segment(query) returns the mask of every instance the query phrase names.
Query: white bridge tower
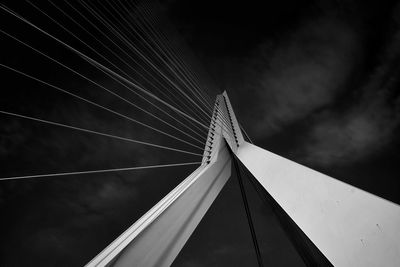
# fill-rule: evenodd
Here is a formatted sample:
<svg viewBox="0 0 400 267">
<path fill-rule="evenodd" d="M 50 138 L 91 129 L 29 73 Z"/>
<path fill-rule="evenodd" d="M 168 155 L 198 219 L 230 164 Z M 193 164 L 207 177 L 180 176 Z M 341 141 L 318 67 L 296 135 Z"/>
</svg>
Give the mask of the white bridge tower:
<svg viewBox="0 0 400 267">
<path fill-rule="evenodd" d="M 270 197 L 286 217 L 308 241 L 325 258 L 327 265 L 342 266 L 400 266 L 400 207 L 396 204 L 274 154 L 245 141 L 226 92 L 217 96 L 201 165 L 175 188 L 91 261 L 86 266 L 170 266 L 201 220 L 231 175 L 231 165 L 233 161 L 238 161 L 247 168 L 262 191 Z"/>
</svg>

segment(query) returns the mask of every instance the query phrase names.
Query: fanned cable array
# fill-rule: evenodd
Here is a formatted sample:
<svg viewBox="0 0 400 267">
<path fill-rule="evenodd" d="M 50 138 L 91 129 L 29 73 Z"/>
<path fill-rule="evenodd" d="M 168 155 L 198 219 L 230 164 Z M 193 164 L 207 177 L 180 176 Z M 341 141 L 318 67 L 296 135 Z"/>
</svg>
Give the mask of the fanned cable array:
<svg viewBox="0 0 400 267">
<path fill-rule="evenodd" d="M 231 119 L 226 116 L 226 112 L 219 112 L 221 118 L 218 123 L 212 117 L 213 111 L 220 106 L 214 104 L 214 96 L 219 90 L 196 62 L 193 55 L 185 45 L 183 40 L 169 22 L 161 5 L 155 2 L 141 1 L 60 1 L 34 2 L 26 0 L 22 4 L 17 6 L 1 4 L 0 11 L 4 20 L 14 27 L 0 26 L 0 34 L 2 39 L 14 44 L 16 49 L 27 51 L 49 66 L 54 66 L 54 72 L 71 77 L 69 82 L 61 85 L 52 77 L 41 77 L 34 68 L 15 66 L 12 61 L 0 61 L 0 68 L 3 74 L 12 73 L 23 79 L 55 91 L 90 107 L 109 114 L 120 120 L 125 120 L 137 128 L 144 129 L 152 134 L 136 138 L 79 126 L 50 118 L 30 114 L 22 108 L 10 108 L 5 105 L 0 107 L 0 116 L 56 127 L 61 127 L 69 130 L 135 144 L 202 158 L 198 161 L 94 170 L 78 170 L 70 172 L 11 176 L 0 178 L 5 180 L 72 175 L 87 173 L 108 172 L 152 168 L 204 164 L 208 162 L 204 157 L 210 157 L 211 147 L 208 143 L 210 124 L 221 123 L 225 125 L 224 129 L 231 127 Z M 92 90 L 106 95 L 108 99 L 126 105 L 131 109 L 129 113 L 98 101 L 92 95 L 84 93 L 72 86 L 75 80 L 90 86 Z M 148 137 L 155 137 L 165 143 L 158 143 Z M 14 89 L 19 90 L 17 81 Z M 38 63 L 38 70 L 42 66 Z"/>
</svg>

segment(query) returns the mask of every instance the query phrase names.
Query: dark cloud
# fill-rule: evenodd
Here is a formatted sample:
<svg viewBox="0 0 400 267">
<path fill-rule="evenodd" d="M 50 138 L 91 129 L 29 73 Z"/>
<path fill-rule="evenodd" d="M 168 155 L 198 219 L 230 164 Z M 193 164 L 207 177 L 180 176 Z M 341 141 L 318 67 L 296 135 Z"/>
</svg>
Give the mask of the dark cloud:
<svg viewBox="0 0 400 267">
<path fill-rule="evenodd" d="M 316 165 L 349 164 L 375 154 L 391 144 L 396 136 L 396 131 L 400 122 L 400 106 L 399 87 L 400 83 L 399 79 L 400 67 L 400 35 L 397 28 L 395 33 L 392 37 L 390 42 L 384 49 L 380 61 L 358 94 L 352 97 L 356 98 L 351 106 L 342 111 L 328 110 L 317 116 L 304 141 L 304 145 L 301 148 L 298 156 L 308 163 Z"/>
<path fill-rule="evenodd" d="M 228 88 L 232 89 L 233 100 L 240 111 L 239 116 L 253 138 L 268 143 L 268 138 L 282 135 L 280 142 L 286 138 L 291 138 L 289 152 L 284 152 L 293 159 L 315 167 L 324 166 L 351 164 L 383 151 L 395 139 L 399 121 L 398 93 L 399 53 L 399 40 L 397 16 L 393 14 L 381 28 L 383 39 L 375 40 L 378 33 L 372 34 L 365 29 L 369 23 L 352 20 L 336 14 L 341 12 L 327 12 L 329 15 L 305 19 L 295 28 L 289 30 L 278 38 L 274 37 L 267 39 L 252 52 L 252 56 L 245 59 L 233 59 L 229 71 L 235 68 L 241 70 L 237 78 L 225 74 L 219 76 L 227 79 Z M 243 99 L 247 99 L 252 102 L 251 106 L 242 107 Z M 354 10 L 357 4 L 349 3 Z M 395 13 L 398 7 L 393 9 Z"/>
<path fill-rule="evenodd" d="M 250 82 L 251 89 L 254 93 L 253 97 L 258 100 L 256 121 L 251 132 L 257 137 L 269 135 L 296 121 L 301 119 L 329 104 L 344 90 L 344 86 L 354 66 L 361 48 L 358 42 L 357 35 L 347 24 L 328 18 L 307 22 L 293 33 L 289 34 L 272 47 L 264 45 L 259 48 L 259 52 L 254 58 L 249 72 L 253 72 L 254 79 Z"/>
</svg>

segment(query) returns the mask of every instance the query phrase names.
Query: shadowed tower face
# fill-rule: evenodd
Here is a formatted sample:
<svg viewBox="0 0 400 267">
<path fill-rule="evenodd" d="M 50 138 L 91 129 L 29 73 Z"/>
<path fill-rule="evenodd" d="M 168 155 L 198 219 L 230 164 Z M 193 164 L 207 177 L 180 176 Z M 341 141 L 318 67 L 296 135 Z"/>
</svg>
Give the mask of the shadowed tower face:
<svg viewBox="0 0 400 267">
<path fill-rule="evenodd" d="M 226 92 L 217 96 L 210 125 L 201 165 L 182 182 L 90 262 L 86 266 L 170 266 L 230 177 L 232 161 L 237 171 L 241 168 L 260 196 L 271 206 L 279 221 L 306 265 L 311 266 L 392 266 L 400 266 L 400 209 L 398 205 L 378 197 L 260 148 L 246 141 L 241 130 Z"/>
</svg>

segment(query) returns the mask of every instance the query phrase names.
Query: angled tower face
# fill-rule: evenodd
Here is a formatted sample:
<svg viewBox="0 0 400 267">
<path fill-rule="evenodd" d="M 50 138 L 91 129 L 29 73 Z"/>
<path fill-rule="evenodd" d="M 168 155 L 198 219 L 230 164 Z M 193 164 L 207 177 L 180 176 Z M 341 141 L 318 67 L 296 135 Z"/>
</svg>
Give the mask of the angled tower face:
<svg viewBox="0 0 400 267">
<path fill-rule="evenodd" d="M 303 166 L 260 148 L 245 141 L 226 92 L 217 96 L 206 142 L 202 164 L 190 175 L 89 263 L 86 266 L 170 266 L 231 175 L 231 165 L 232 157 L 228 150 L 230 149 L 251 174 L 257 183 L 301 233 L 325 257 L 327 265 L 342 266 L 400 266 L 400 206 Z"/>
<path fill-rule="evenodd" d="M 237 151 L 239 142 L 244 142 L 241 133 L 235 135 L 233 131 L 241 131 L 234 127 L 230 121 L 236 121 L 231 107 L 225 103 L 229 103 L 226 93 L 218 96 L 216 100 L 203 155 L 202 164 L 182 182 L 105 249 L 86 265 L 89 266 L 170 266 L 213 202 L 231 175 L 231 156 L 229 149 Z M 231 111 L 233 116 L 228 116 Z"/>
<path fill-rule="evenodd" d="M 398 205 L 330 177 L 267 151 L 249 143 L 245 142 L 239 149 L 236 155 L 260 184 L 311 241 L 334 266 L 400 266 L 400 209 Z"/>
</svg>

